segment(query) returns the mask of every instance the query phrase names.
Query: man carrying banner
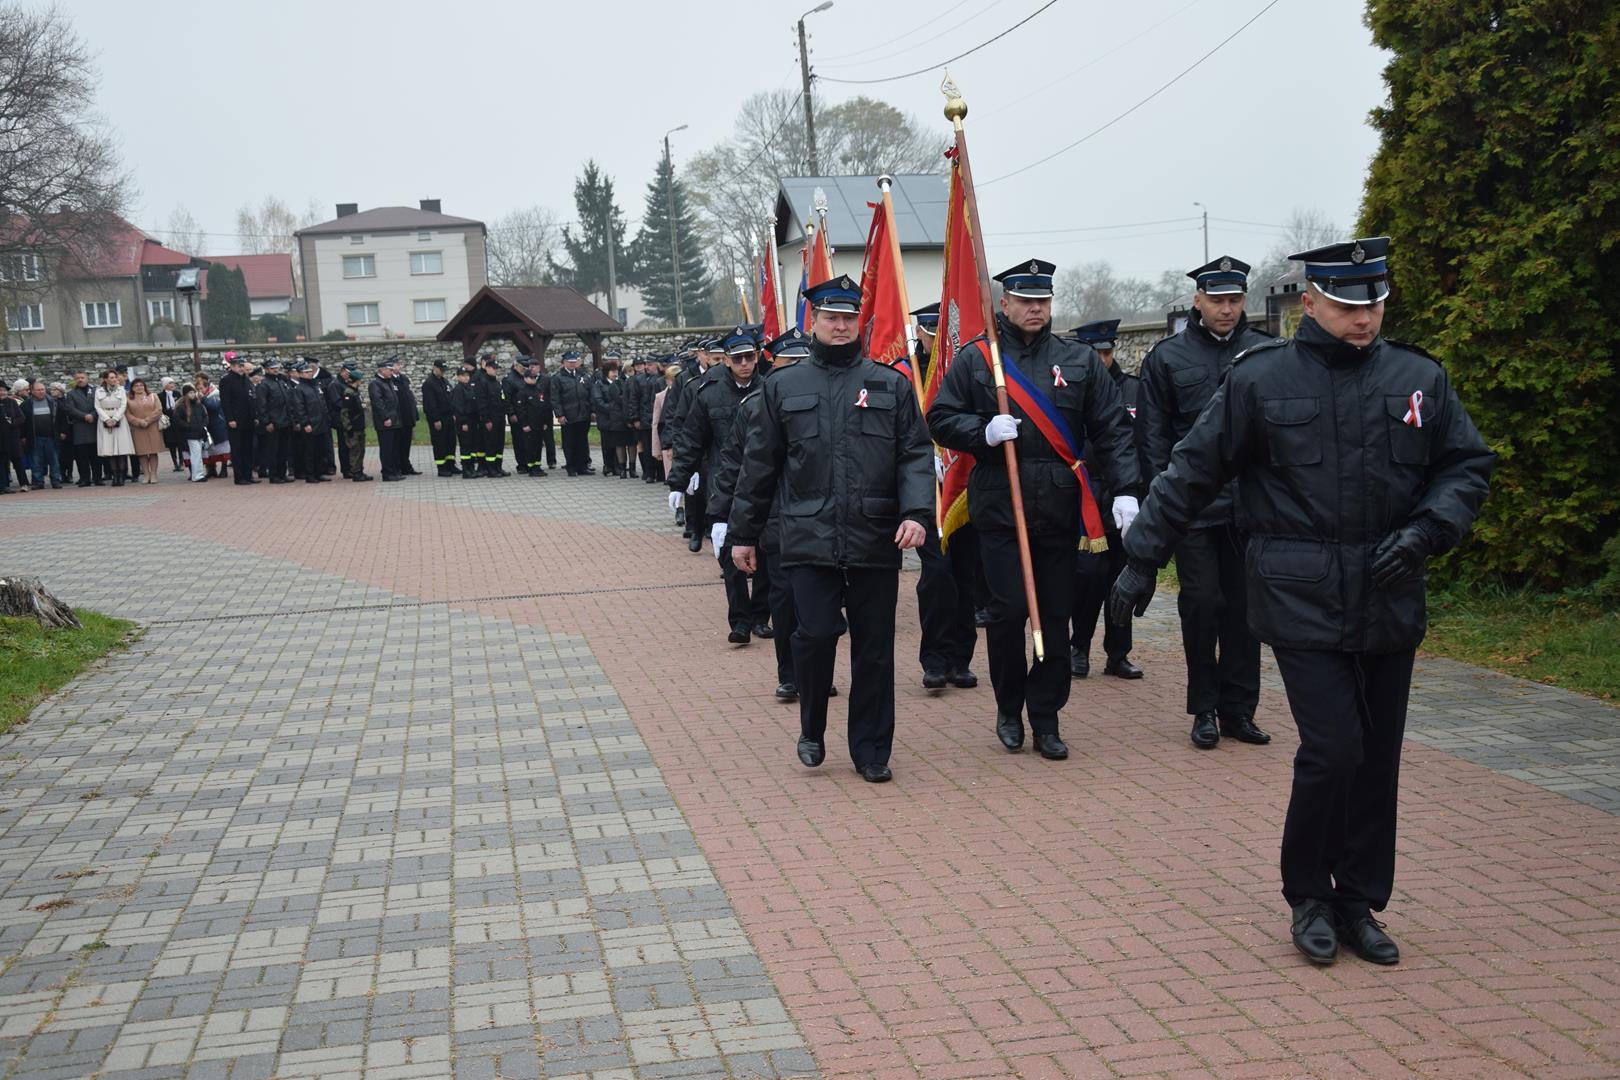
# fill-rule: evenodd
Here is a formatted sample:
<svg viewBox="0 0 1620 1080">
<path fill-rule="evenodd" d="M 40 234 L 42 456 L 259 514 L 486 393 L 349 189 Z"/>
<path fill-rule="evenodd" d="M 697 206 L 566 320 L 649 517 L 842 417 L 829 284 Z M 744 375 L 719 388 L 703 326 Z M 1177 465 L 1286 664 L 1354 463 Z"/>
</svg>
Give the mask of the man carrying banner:
<svg viewBox="0 0 1620 1080">
<path fill-rule="evenodd" d="M 1009 751 L 1023 747 L 1023 713 L 1027 710 L 1036 750 L 1047 759 L 1065 759 L 1068 751 L 1059 734 L 1059 713 L 1067 701 L 1071 682 L 1066 655 L 1055 651 L 1029 666 L 1025 645 L 1026 596 L 1017 545 L 1004 442 L 1016 441 L 1039 619 L 1050 634 L 1064 632 L 1072 610 L 1074 557 L 1082 542 L 1098 551 L 1107 541 L 1081 458 L 1101 467 L 1106 490 L 1114 493 L 1113 519 L 1123 535 L 1138 511 L 1139 474 L 1132 433 L 1117 388 L 1092 348 L 1051 334 L 1053 264 L 1035 258 L 995 276 L 1004 289 L 994 327 L 1006 376 L 1010 413 L 1000 413 L 988 347 L 981 338 L 968 342 L 951 362 L 926 417 L 936 443 L 976 458 L 968 483 L 968 511 L 978 531 L 981 557 L 991 597 L 986 649 L 997 702 L 996 734 Z"/>
<path fill-rule="evenodd" d="M 932 455 L 911 384 L 895 370 L 863 358 L 856 328 L 861 290 L 847 275 L 813 285 L 806 294 L 813 308 L 811 358 L 770 375 L 759 392 L 759 412 L 750 430 L 728 524 L 734 563 L 746 574 L 756 570 L 756 546 L 781 488 L 781 561 L 790 582 L 798 623 L 792 642 L 801 719 L 800 762 L 811 768 L 824 761 L 827 703 L 838 639 L 847 629 L 851 634 L 850 753 L 859 774 L 870 783 L 889 781 L 895 712 L 893 647 L 898 580 L 903 551 L 922 544 L 933 508 Z"/>
</svg>

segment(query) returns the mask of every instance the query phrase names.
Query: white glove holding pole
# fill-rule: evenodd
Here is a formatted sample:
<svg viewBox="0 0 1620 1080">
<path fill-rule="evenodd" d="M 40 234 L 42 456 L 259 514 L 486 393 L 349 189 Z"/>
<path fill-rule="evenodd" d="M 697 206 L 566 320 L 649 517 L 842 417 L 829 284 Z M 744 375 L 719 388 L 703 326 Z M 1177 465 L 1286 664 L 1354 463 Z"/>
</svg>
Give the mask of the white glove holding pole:
<svg viewBox="0 0 1620 1080">
<path fill-rule="evenodd" d="M 717 521 L 712 526 L 710 536 L 716 558 L 720 558 L 721 552 L 727 533 L 727 522 Z"/>
<path fill-rule="evenodd" d="M 1139 512 L 1139 504 L 1137 498 L 1127 495 L 1115 496 L 1113 503 L 1113 520 L 1122 538 L 1126 535 Z"/>
<path fill-rule="evenodd" d="M 998 414 L 991 419 L 986 426 L 984 432 L 987 443 L 992 447 L 1008 441 L 1016 440 L 1018 436 L 1018 427 L 1021 421 L 1008 414 Z"/>
<path fill-rule="evenodd" d="M 696 493 L 700 483 L 700 476 L 696 471 L 692 475 L 686 488 L 686 494 L 691 495 Z"/>
<path fill-rule="evenodd" d="M 670 492 L 668 496 L 668 505 L 671 512 L 675 512 L 680 508 L 682 496 L 680 492 Z"/>
</svg>

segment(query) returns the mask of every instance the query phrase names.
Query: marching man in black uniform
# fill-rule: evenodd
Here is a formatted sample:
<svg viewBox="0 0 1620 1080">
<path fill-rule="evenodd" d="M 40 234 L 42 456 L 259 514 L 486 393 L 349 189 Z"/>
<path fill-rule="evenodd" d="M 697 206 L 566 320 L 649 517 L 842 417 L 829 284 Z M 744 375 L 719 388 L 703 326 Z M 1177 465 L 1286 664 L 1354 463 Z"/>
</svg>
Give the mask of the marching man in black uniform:
<svg viewBox="0 0 1620 1080">
<path fill-rule="evenodd" d="M 1187 712 L 1194 717 L 1189 738 L 1200 749 L 1214 748 L 1223 734 L 1243 742 L 1264 745 L 1270 737 L 1253 722 L 1259 698 L 1259 641 L 1249 628 L 1245 607 L 1244 541 L 1234 523 L 1234 493 L 1231 486 L 1200 515 L 1175 552 L 1179 589 L 1177 603 L 1188 675 Z M 1249 265 L 1227 255 L 1187 273 L 1195 282 L 1194 307 L 1185 330 L 1154 345 L 1140 368 L 1139 430 L 1150 481 L 1168 466 L 1173 446 L 1183 438 L 1227 376 L 1234 356 L 1269 339 L 1246 324 L 1244 313 Z"/>
<path fill-rule="evenodd" d="M 506 407 L 500 380 L 497 375 L 500 365 L 494 354 L 490 353 L 482 357 L 482 373 L 475 376 L 473 381 L 479 407 L 480 435 L 482 446 L 482 476 L 494 478 L 511 476 L 504 468 Z"/>
<path fill-rule="evenodd" d="M 1026 708 L 1036 750 L 1048 760 L 1066 759 L 1068 751 L 1059 734 L 1059 715 L 1071 691 L 1067 657 L 1054 650 L 1030 665 L 1025 643 L 1026 603 L 1002 442 L 1017 440 L 1020 476 L 1042 632 L 1061 642 L 1069 624 L 1073 600 L 1074 559 L 1083 535 L 1083 520 L 1093 498 L 1079 477 L 1079 457 L 1102 469 L 1103 487 L 1114 494 L 1112 517 L 1122 535 L 1137 513 L 1138 470 L 1132 435 L 1116 386 L 1091 347 L 1051 335 L 1053 264 L 1036 259 L 998 274 L 1004 290 L 995 327 L 1010 389 L 1021 377 L 1033 408 L 1061 418 L 1067 431 L 1044 432 L 1026 409 L 1011 401 L 1012 414 L 1000 414 L 987 349 L 977 340 L 964 346 L 954 359 L 926 419 L 933 438 L 939 445 L 976 455 L 969 483 L 969 513 L 977 528 L 982 561 L 991 598 L 986 650 L 997 703 L 996 734 L 1006 749 L 1016 752 L 1024 744 L 1023 714 Z M 1053 435 L 1073 445 L 1054 445 Z"/>
<path fill-rule="evenodd" d="M 388 357 L 378 362 L 375 375 L 368 385 L 368 398 L 374 427 L 377 437 L 382 481 L 395 482 L 403 480 L 403 475 L 397 470 L 402 436 L 408 451 L 410 433 L 402 427 L 402 413 L 397 386 L 393 377 L 396 357 Z"/>
<path fill-rule="evenodd" d="M 673 495 L 688 491 L 691 480 L 701 474 L 709 478 L 711 495 L 723 456 L 736 431 L 735 418 L 740 402 L 757 388 L 756 368 L 759 359 L 753 336 L 740 326 L 722 340 L 722 355 L 729 374 L 700 381 L 687 407 L 683 433 L 679 440 L 667 483 Z M 769 624 L 768 577 L 763 565 L 753 575 L 751 591 L 749 574 L 739 571 L 726 544 L 727 522 L 717 517 L 711 528 L 711 542 L 722 569 L 727 599 L 730 644 L 748 645 L 752 634 L 767 639 L 774 635 Z"/>
<path fill-rule="evenodd" d="M 1398 769 L 1415 651 L 1426 630 L 1424 561 L 1452 549 L 1469 530 L 1486 495 L 1494 460 L 1440 364 L 1420 349 L 1381 337 L 1389 239 L 1381 237 L 1331 245 L 1290 256 L 1305 263 L 1304 316 L 1293 340 L 1274 339 L 1244 352 L 1153 485 L 1140 518 L 1125 540 L 1130 561 L 1110 597 L 1117 616 L 1146 611 L 1156 575 L 1207 508 L 1237 479 L 1237 523 L 1247 534 L 1248 618 L 1257 635 L 1273 649 L 1300 737 L 1281 849 L 1282 893 L 1291 906 L 1293 943 L 1311 962 L 1333 963 L 1341 941 L 1371 963 L 1396 964 L 1400 952 L 1372 914 L 1384 910 L 1393 888 Z"/>
<path fill-rule="evenodd" d="M 433 359 L 431 373 L 422 384 L 422 411 L 428 423 L 435 465 L 439 477 L 455 476 L 458 472 L 457 455 L 457 428 L 450 402 L 451 384 L 445 374 L 445 362 L 441 359 Z"/>
<path fill-rule="evenodd" d="M 595 472 L 591 464 L 588 438 L 592 411 L 590 386 L 581 369 L 581 353 L 571 350 L 563 353 L 561 369 L 553 375 L 550 383 L 551 403 L 556 422 L 561 428 L 561 439 L 565 473 L 569 476 L 582 476 Z"/>
<path fill-rule="evenodd" d="M 461 449 L 462 479 L 473 479 L 483 476 L 482 439 L 483 426 L 479 419 L 478 393 L 472 383 L 477 374 L 476 367 L 467 361 L 458 371 L 455 384 L 450 389 L 450 405 L 454 425 Z"/>
<path fill-rule="evenodd" d="M 1092 476 L 1093 491 L 1104 511 L 1108 548 L 1102 552 L 1081 551 L 1077 556 L 1075 575 L 1075 605 L 1070 643 L 1070 670 L 1072 677 L 1085 678 L 1090 675 L 1090 646 L 1113 583 L 1126 564 L 1126 557 L 1116 529 L 1112 528 L 1110 494 L 1099 486 L 1096 476 Z M 1113 362 L 1119 319 L 1087 323 L 1070 332 L 1077 341 L 1094 348 L 1119 390 L 1137 450 L 1139 470 L 1145 475 L 1137 429 L 1139 380 Z M 1104 674 L 1126 679 L 1142 679 L 1143 671 L 1128 658 L 1133 643 L 1130 620 L 1119 623 L 1105 616 L 1104 647 L 1106 658 Z"/>
<path fill-rule="evenodd" d="M 790 582 L 798 621 L 793 647 L 801 721 L 799 760 L 810 768 L 824 761 L 827 705 L 838 638 L 850 630 L 852 677 L 848 714 L 850 754 L 859 774 L 870 783 L 889 781 L 894 724 L 894 630 L 901 554 L 922 544 L 933 509 L 932 452 L 910 381 L 895 370 L 863 358 L 856 329 L 861 287 L 845 275 L 805 290 L 813 312 L 811 358 L 772 374 L 761 387 L 758 421 L 751 425 L 728 524 L 734 562 L 744 574 L 758 570 L 756 546 L 779 494 L 781 499 L 781 561 Z"/>
<path fill-rule="evenodd" d="M 267 472 L 271 484 L 285 484 L 293 481 L 287 476 L 291 420 L 291 384 L 282 373 L 282 362 L 272 355 L 265 362 L 265 377 L 254 390 L 254 415 L 258 428 L 256 440 L 259 456 L 259 467 Z"/>
</svg>

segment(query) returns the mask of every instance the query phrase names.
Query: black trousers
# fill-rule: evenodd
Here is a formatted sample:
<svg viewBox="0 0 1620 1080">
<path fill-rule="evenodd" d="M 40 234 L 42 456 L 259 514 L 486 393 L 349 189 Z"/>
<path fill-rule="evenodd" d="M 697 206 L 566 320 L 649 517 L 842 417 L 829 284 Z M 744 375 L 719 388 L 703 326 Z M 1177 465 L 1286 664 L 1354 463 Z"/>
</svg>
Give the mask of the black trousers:
<svg viewBox="0 0 1620 1080">
<path fill-rule="evenodd" d="M 888 764 L 892 748 L 895 719 L 894 670 L 894 636 L 899 571 L 797 566 L 788 568 L 797 620 L 793 641 L 795 679 L 799 692 L 802 736 L 819 742 L 825 739 L 828 701 L 838 640 L 847 630 L 850 634 L 852 678 L 848 704 L 848 741 L 854 765 Z"/>
<path fill-rule="evenodd" d="M 460 462 L 463 475 L 476 475 L 481 471 L 483 462 L 482 449 L 482 436 L 484 432 L 481 423 L 476 420 L 468 420 L 463 424 L 458 422 L 458 436 L 460 451 Z"/>
<path fill-rule="evenodd" d="M 482 443 L 483 463 L 488 471 L 495 472 L 503 470 L 506 445 L 506 427 L 504 418 L 497 417 L 493 422 L 493 426 L 482 430 L 480 434 Z"/>
<path fill-rule="evenodd" d="M 1099 617 L 1103 613 L 1114 582 L 1125 567 L 1127 559 L 1122 540 L 1114 524 L 1110 505 L 1104 504 L 1102 510 L 1108 549 L 1103 552 L 1079 552 L 1076 557 L 1074 577 L 1075 598 L 1070 648 L 1083 656 L 1088 656 Z M 1116 662 L 1127 657 L 1133 646 L 1131 619 L 1122 626 L 1105 617 L 1104 649 L 1107 661 Z"/>
<path fill-rule="evenodd" d="M 431 421 L 428 425 L 432 447 L 434 464 L 438 469 L 454 469 L 457 465 L 457 438 L 456 425 L 453 420 L 440 420 L 440 426 L 436 428 Z"/>
<path fill-rule="evenodd" d="M 408 435 L 396 428 L 380 427 L 374 429 L 376 433 L 381 474 L 385 477 L 401 475 L 400 462 L 402 440 L 408 453 Z M 404 441 L 399 437 L 405 434 Z"/>
<path fill-rule="evenodd" d="M 926 542 L 918 550 L 921 568 L 916 588 L 921 634 L 919 661 L 924 672 L 948 674 L 969 668 L 977 642 L 972 591 L 973 576 L 978 559 L 977 534 L 971 525 L 962 527 L 952 535 L 948 549 L 942 551 L 937 531 L 931 523 Z"/>
<path fill-rule="evenodd" d="M 1393 889 L 1399 766 L 1415 650 L 1381 654 L 1299 650 L 1273 646 L 1300 739 L 1281 847 L 1282 892 L 1290 905 L 1309 899 L 1325 900 L 1350 919 L 1385 909 Z"/>
<path fill-rule="evenodd" d="M 985 630 L 988 660 L 998 711 L 1012 715 L 1026 711 L 1034 733 L 1058 733 L 1058 714 L 1068 701 L 1071 679 L 1064 642 L 1073 602 L 1072 574 L 1077 538 L 1074 534 L 1030 536 L 1031 554 L 1046 658 L 1032 663 L 1026 644 L 1027 607 L 1015 532 L 1009 529 L 979 529 L 979 543 L 989 598 L 990 623 Z"/>
<path fill-rule="evenodd" d="M 256 433 L 251 422 L 239 421 L 236 428 L 228 429 L 228 437 L 231 444 L 231 463 L 234 484 L 246 485 L 252 481 L 256 462 Z"/>
<path fill-rule="evenodd" d="M 573 475 L 582 474 L 591 464 L 588 435 L 589 437 L 590 421 L 572 421 L 562 426 L 562 448 L 566 471 Z"/>
<path fill-rule="evenodd" d="M 768 581 L 767 596 L 771 620 L 775 631 L 772 641 L 776 658 L 778 684 L 795 684 L 792 640 L 797 627 L 797 621 L 792 590 L 787 571 L 781 564 L 779 553 L 765 552 L 762 547 L 758 552 L 759 563 Z"/>
<path fill-rule="evenodd" d="M 555 428 L 553 422 L 548 419 L 537 432 L 539 443 L 544 446 L 545 458 L 545 467 L 549 470 L 556 469 L 557 452 Z"/>
<path fill-rule="evenodd" d="M 334 418 L 328 438 L 335 443 L 337 470 L 339 474 L 345 477 L 351 476 L 353 471 L 351 467 L 348 442 L 339 425 L 339 421 Z"/>
<path fill-rule="evenodd" d="M 1174 552 L 1180 591 L 1177 602 L 1188 674 L 1187 711 L 1191 716 L 1214 709 L 1223 714 L 1254 714 L 1259 698 L 1260 643 L 1247 623 L 1245 553 L 1246 541 L 1233 525 L 1191 530 Z"/>
<path fill-rule="evenodd" d="M 707 478 L 702 478 L 696 491 L 685 496 L 686 526 L 700 541 L 709 537 L 709 530 L 706 511 L 707 501 Z"/>
<path fill-rule="evenodd" d="M 632 431 L 632 435 L 641 467 L 644 476 L 656 476 L 658 463 L 651 453 L 651 434 L 648 426 Z"/>
<path fill-rule="evenodd" d="M 260 470 L 268 473 L 271 478 L 284 478 L 287 474 L 289 443 L 289 433 L 287 427 L 279 426 L 273 431 L 259 430 L 257 444 L 257 459 Z"/>
<path fill-rule="evenodd" d="M 770 580 L 768 565 L 762 560 L 757 560 L 758 570 L 751 576 L 737 569 L 732 559 L 731 544 L 724 544 L 719 556 L 727 600 L 728 624 L 731 629 L 749 630 L 768 621 L 770 617 L 770 606 L 769 602 Z"/>
<path fill-rule="evenodd" d="M 318 478 L 327 474 L 333 449 L 331 434 L 330 430 L 318 430 L 301 436 L 304 452 L 303 474 L 305 479 Z"/>
<path fill-rule="evenodd" d="M 301 428 L 290 428 L 287 434 L 287 442 L 288 470 L 290 475 L 297 480 L 305 477 L 305 463 L 309 438 Z"/>
<path fill-rule="evenodd" d="M 72 454 L 78 474 L 80 483 L 90 483 L 105 479 L 104 462 L 96 455 L 96 447 L 94 443 L 82 444 L 74 443 L 72 447 Z"/>
</svg>

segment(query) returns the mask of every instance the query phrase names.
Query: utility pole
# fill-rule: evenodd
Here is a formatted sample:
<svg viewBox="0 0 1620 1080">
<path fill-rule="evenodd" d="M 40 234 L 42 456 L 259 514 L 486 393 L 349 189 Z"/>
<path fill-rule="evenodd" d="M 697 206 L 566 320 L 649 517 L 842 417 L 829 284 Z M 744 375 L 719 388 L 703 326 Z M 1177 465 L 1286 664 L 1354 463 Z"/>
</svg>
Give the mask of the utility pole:
<svg viewBox="0 0 1620 1080">
<path fill-rule="evenodd" d="M 802 96 L 804 107 L 808 155 L 807 166 L 810 175 L 820 175 L 819 160 L 816 142 L 811 86 L 811 71 L 809 66 L 805 20 L 809 15 L 824 11 L 833 6 L 833 0 L 825 0 L 820 5 L 802 14 L 797 23 L 802 82 Z"/>
<path fill-rule="evenodd" d="M 1193 205 L 1202 209 L 1202 222 L 1203 240 L 1204 262 L 1207 264 L 1210 258 L 1209 249 L 1208 213 L 1206 205 L 1200 202 L 1194 200 Z"/>
<path fill-rule="evenodd" d="M 664 138 L 664 162 L 667 179 L 666 189 L 671 251 L 671 264 L 676 321 L 678 328 L 685 328 L 684 311 L 679 264 L 676 211 L 674 196 L 674 173 L 671 155 L 669 136 L 674 133 L 685 130 L 688 125 L 683 124 L 665 133 Z"/>
<path fill-rule="evenodd" d="M 612 219 L 612 207 L 611 202 L 608 207 L 606 219 L 607 259 L 607 297 L 610 315 L 617 323 L 618 311 L 616 303 L 616 280 L 613 224 Z"/>
</svg>

